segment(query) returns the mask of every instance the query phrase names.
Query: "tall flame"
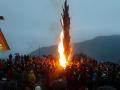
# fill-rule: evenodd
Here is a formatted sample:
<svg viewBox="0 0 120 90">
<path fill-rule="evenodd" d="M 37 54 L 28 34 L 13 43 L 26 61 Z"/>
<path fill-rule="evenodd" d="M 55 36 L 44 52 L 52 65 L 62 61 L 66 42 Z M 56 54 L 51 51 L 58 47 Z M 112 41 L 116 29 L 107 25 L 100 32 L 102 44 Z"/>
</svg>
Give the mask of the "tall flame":
<svg viewBox="0 0 120 90">
<path fill-rule="evenodd" d="M 70 43 L 70 32 L 69 34 L 70 30 L 70 24 L 69 9 L 69 5 L 67 5 L 67 0 L 65 0 L 63 12 L 61 22 L 62 30 L 60 36 L 60 41 L 58 46 L 59 60 L 60 65 L 64 68 L 65 68 L 68 62 L 70 62 L 72 50 Z"/>
<path fill-rule="evenodd" d="M 60 36 L 60 41 L 58 47 L 59 58 L 59 62 L 62 67 L 65 68 L 67 63 L 67 61 L 65 57 L 64 50 L 63 40 L 64 38 L 63 30 L 62 29 Z"/>
</svg>

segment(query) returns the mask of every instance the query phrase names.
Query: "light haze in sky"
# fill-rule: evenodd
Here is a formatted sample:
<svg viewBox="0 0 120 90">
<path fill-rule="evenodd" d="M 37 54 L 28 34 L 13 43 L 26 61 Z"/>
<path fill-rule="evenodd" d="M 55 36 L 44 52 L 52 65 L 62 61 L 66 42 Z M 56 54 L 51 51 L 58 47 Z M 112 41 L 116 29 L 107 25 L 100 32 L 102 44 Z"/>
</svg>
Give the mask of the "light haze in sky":
<svg viewBox="0 0 120 90">
<path fill-rule="evenodd" d="M 60 33 L 60 21 L 64 0 L 0 0 L 0 15 L 4 15 L 5 19 L 4 21 L 0 21 L 0 26 L 6 38 L 11 49 L 12 50 L 8 53 L 13 52 L 28 53 L 35 50 L 36 49 L 40 46 L 41 47 L 49 46 L 55 44 L 57 44 L 59 35 Z M 97 36 L 102 36 L 120 34 L 120 0 L 68 0 L 68 2 L 70 6 L 71 28 L 71 36 L 72 42 L 80 42 L 91 39 Z M 3 55 L 2 52 L 1 55 Z"/>
</svg>

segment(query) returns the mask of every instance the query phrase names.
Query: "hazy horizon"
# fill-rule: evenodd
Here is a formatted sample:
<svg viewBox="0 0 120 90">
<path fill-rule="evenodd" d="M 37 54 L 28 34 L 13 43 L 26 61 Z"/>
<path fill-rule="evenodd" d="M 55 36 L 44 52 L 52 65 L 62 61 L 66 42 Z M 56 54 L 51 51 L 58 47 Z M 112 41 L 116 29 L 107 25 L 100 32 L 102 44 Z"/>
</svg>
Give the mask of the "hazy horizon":
<svg viewBox="0 0 120 90">
<path fill-rule="evenodd" d="M 36 1 L 30 0 L 19 0 L 21 1 L 15 0 L 9 0 L 11 1 L 5 0 L 1 0 L 0 3 L 0 15 L 4 15 L 5 19 L 4 21 L 0 21 L 0 27 L 2 30 L 6 39 L 7 39 L 9 45 L 11 49 L 12 50 L 8 52 L 10 53 L 13 52 L 28 53 L 36 49 L 40 46 L 40 47 L 53 45 L 57 43 L 59 38 L 58 39 L 60 32 L 60 21 L 62 10 L 62 8 L 64 0 L 34 0 Z M 80 42 L 94 38 L 97 36 L 119 35 L 120 33 L 120 25 L 119 27 L 120 19 L 120 1 L 118 0 L 69 0 L 68 1 L 70 7 L 71 27 L 71 41 L 74 42 Z M 1 55 L 3 55 L 2 52 Z"/>
</svg>

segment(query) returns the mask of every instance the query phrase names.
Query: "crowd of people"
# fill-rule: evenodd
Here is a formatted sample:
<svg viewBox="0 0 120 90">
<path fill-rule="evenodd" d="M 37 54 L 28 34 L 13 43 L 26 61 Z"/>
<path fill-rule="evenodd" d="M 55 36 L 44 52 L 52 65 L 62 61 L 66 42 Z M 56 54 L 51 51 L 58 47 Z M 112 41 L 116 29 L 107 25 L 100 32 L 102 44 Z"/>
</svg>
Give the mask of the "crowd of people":
<svg viewBox="0 0 120 90">
<path fill-rule="evenodd" d="M 98 62 L 98 61 L 83 54 L 73 56 L 71 60 L 67 66 L 66 67 L 66 68 L 59 67 L 59 63 L 57 58 L 53 57 L 52 55 L 35 57 L 36 56 L 22 55 L 21 55 L 17 53 L 14 57 L 11 53 L 9 56 L 7 60 L 4 60 L 0 59 L 0 80 L 1 82 L 5 80 L 8 82 L 13 81 L 15 81 L 15 83 L 13 83 L 11 87 L 8 87 L 8 84 L 5 83 L 5 86 L 3 90 L 8 90 L 8 88 L 11 88 L 11 90 L 15 89 L 13 90 L 34 90 L 37 85 L 38 87 L 38 84 L 41 88 L 41 90 L 96 90 L 98 87 L 108 85 L 106 86 L 110 86 L 116 88 L 116 90 L 120 90 L 119 88 L 120 84 L 120 64 L 116 64 L 111 62 Z"/>
</svg>

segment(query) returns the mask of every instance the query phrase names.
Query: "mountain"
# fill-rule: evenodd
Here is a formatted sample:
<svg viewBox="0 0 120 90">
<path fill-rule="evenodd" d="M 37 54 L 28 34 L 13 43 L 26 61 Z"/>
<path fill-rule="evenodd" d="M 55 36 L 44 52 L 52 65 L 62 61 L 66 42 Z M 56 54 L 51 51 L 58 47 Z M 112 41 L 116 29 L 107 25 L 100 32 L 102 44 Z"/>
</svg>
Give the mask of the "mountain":
<svg viewBox="0 0 120 90">
<path fill-rule="evenodd" d="M 78 43 L 74 43 L 73 48 L 73 53 L 76 54 L 83 53 L 98 60 L 106 61 L 119 62 L 120 62 L 119 59 L 120 61 L 120 35 L 114 35 L 110 36 L 100 36 L 93 39 Z M 36 56 L 40 54 L 41 55 L 47 55 L 51 54 L 56 55 L 57 51 L 57 46 L 53 45 L 55 46 L 44 47 L 36 50 L 31 53 L 31 55 L 35 55 Z"/>
</svg>

